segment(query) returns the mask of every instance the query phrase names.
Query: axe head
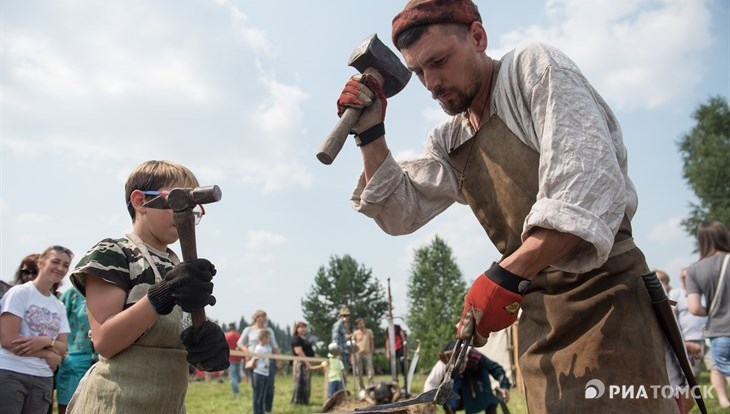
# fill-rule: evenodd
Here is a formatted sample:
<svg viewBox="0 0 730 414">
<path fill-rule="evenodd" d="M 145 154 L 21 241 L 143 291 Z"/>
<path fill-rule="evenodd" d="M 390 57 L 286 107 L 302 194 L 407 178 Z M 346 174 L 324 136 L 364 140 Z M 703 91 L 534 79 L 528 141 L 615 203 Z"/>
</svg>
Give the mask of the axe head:
<svg viewBox="0 0 730 414">
<path fill-rule="evenodd" d="M 364 73 L 367 68 L 375 68 L 385 80 L 381 86 L 386 97 L 389 98 L 401 91 L 408 82 L 411 76 L 411 72 L 407 69 L 393 51 L 386 46 L 377 36 L 377 34 L 373 34 L 358 45 L 349 58 L 348 65 L 356 68 L 359 72 Z"/>
</svg>

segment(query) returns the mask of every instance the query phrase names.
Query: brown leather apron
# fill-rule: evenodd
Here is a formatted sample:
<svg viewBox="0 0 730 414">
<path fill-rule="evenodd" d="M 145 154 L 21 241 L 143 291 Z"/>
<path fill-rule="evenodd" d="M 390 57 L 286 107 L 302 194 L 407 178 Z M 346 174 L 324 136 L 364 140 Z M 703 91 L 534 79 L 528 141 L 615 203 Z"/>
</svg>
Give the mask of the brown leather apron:
<svg viewBox="0 0 730 414">
<path fill-rule="evenodd" d="M 673 399 L 653 398 L 650 387 L 668 384 L 662 333 L 656 321 L 647 291 L 640 276 L 649 272 L 643 254 L 632 242 L 630 221 L 625 217 L 616 236 L 614 248 L 608 261 L 599 268 L 582 275 L 547 269 L 534 278 L 530 292 L 525 295 L 518 327 L 519 349 L 519 363 L 523 374 L 528 408 L 531 413 L 675 413 L 678 409 Z M 491 240 L 504 258 L 514 252 L 521 244 L 521 236 L 524 220 L 537 197 L 539 154 L 527 146 L 514 135 L 499 117 L 493 116 L 474 136 L 449 153 L 452 166 L 460 177 L 461 192 Z M 608 398 L 609 385 L 644 386 L 649 393 L 649 399 Z M 586 399 L 586 384 L 594 378 L 604 383 L 607 391 L 601 398 Z"/>
</svg>

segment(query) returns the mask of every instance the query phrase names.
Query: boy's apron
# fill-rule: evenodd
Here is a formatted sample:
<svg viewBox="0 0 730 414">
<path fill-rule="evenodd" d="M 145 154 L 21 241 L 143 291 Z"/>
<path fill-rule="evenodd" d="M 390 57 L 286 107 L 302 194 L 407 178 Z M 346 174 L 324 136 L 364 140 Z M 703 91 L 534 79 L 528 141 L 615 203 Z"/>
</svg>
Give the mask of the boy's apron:
<svg viewBox="0 0 730 414">
<path fill-rule="evenodd" d="M 530 291 L 525 295 L 518 327 L 519 364 L 523 375 L 528 408 L 531 413 L 674 413 L 678 410 L 673 398 L 653 398 L 652 387 L 668 385 L 664 349 L 664 338 L 652 309 L 648 293 L 640 276 L 649 273 L 643 254 L 633 243 L 629 218 L 624 216 L 608 261 L 599 268 L 582 275 L 547 269 L 534 278 Z M 538 191 L 539 154 L 520 141 L 497 116 L 493 116 L 474 136 L 449 153 L 452 166 L 460 176 L 461 191 L 472 210 L 503 257 L 510 255 L 520 246 L 524 220 L 535 202 Z M 644 386 L 649 399 L 609 399 L 609 385 Z M 605 387 L 605 395 L 594 399 L 585 398 L 587 383 L 593 379 L 601 380 Z"/>
<path fill-rule="evenodd" d="M 91 367 L 80 383 L 66 411 L 71 414 L 100 413 L 158 413 L 185 414 L 184 405 L 189 376 L 186 352 L 179 338 L 182 328 L 181 324 L 183 313 L 179 306 L 175 306 L 170 314 L 160 316 L 157 322 L 132 345 L 110 359 L 100 356 L 99 361 Z M 126 235 L 143 254 L 155 273 L 155 279 L 158 283 L 162 278 L 145 245 L 135 234 Z M 173 255 L 170 259 L 177 264 L 179 259 Z"/>
</svg>

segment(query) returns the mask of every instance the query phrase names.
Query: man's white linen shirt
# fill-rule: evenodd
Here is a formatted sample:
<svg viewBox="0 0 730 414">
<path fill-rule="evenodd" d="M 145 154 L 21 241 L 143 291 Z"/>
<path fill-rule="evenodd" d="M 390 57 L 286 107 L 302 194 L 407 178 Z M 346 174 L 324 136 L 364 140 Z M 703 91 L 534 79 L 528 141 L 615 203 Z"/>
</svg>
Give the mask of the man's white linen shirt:
<svg viewBox="0 0 730 414">
<path fill-rule="evenodd" d="M 615 235 L 624 216 L 633 217 L 638 203 L 636 192 L 627 172 L 627 158 L 618 121 L 606 103 L 593 88 L 574 63 L 561 52 L 549 46 L 534 43 L 519 47 L 504 56 L 493 89 L 490 105 L 491 114 L 500 117 L 514 134 L 529 147 L 540 153 L 539 172 L 539 189 L 536 201 L 525 219 L 522 232 L 523 241 L 534 227 L 551 229 L 576 235 L 584 241 L 568 256 L 553 264 L 553 268 L 569 272 L 582 273 L 599 267 L 608 259 Z M 392 235 L 412 233 L 455 202 L 466 203 L 459 189 L 457 172 L 450 166 L 448 153 L 475 134 L 465 114 L 459 114 L 444 121 L 430 131 L 423 155 L 416 159 L 396 162 L 391 153 L 366 184 L 362 174 L 351 198 L 356 210 L 374 219 L 383 230 Z"/>
</svg>

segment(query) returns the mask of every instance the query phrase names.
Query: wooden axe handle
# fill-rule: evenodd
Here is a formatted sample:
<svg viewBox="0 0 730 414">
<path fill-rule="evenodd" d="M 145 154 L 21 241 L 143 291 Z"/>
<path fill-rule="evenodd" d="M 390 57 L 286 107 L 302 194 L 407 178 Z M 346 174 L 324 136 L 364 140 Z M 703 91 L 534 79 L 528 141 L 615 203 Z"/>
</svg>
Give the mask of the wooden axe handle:
<svg viewBox="0 0 730 414">
<path fill-rule="evenodd" d="M 332 163 L 342 148 L 348 135 L 361 115 L 362 109 L 354 108 L 351 107 L 346 109 L 334 128 L 326 138 L 319 150 L 317 154 L 318 160 L 324 164 L 329 165 Z M 382 86 L 384 79 L 376 68 L 369 67 L 363 73 L 373 75 Z M 377 95 L 374 99 L 378 99 Z"/>
</svg>

